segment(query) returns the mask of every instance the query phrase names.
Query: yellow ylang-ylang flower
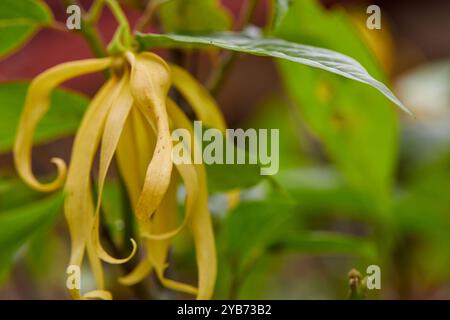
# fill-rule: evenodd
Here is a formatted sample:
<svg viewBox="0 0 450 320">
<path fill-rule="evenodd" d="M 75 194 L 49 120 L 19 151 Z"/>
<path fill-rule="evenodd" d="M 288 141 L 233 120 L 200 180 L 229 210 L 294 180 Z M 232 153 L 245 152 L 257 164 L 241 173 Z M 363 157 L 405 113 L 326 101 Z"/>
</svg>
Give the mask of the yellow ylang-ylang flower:
<svg viewBox="0 0 450 320">
<path fill-rule="evenodd" d="M 188 73 L 180 67 L 169 65 L 157 55 L 148 52 L 136 53 L 129 51 L 118 56 L 69 62 L 51 68 L 33 80 L 29 88 L 18 128 L 14 149 L 15 163 L 21 178 L 34 189 L 44 192 L 51 192 L 63 187 L 65 195 L 64 210 L 71 237 L 71 252 L 69 265 L 81 267 L 86 253 L 89 264 L 96 280 L 96 290 L 82 293 L 80 289 L 69 289 L 73 298 L 93 298 L 110 299 L 111 295 L 105 287 L 102 263 L 119 264 L 127 262 L 136 252 L 137 244 L 132 238 L 133 250 L 127 258 L 113 257 L 103 249 L 99 234 L 100 208 L 105 179 L 114 155 L 126 186 L 139 227 L 140 243 L 146 254 L 131 273 L 119 279 L 121 283 L 131 285 L 140 281 L 153 271 L 164 286 L 180 291 L 196 295 L 197 299 L 209 299 L 213 294 L 217 266 L 213 230 L 209 211 L 205 168 L 199 164 L 188 164 L 174 165 L 171 160 L 172 146 L 171 129 L 182 128 L 189 130 L 195 138 L 191 123 L 175 102 L 168 97 L 168 92 L 172 85 L 183 95 L 196 114 L 207 126 L 225 130 L 224 120 L 215 102 L 205 89 Z M 51 92 L 62 83 L 72 78 L 110 68 L 112 74 L 92 100 L 83 118 L 74 141 L 70 163 L 68 168 L 62 159 L 52 158 L 58 170 L 58 176 L 51 183 L 42 183 L 33 175 L 31 164 L 31 153 L 34 129 L 48 110 Z M 195 244 L 198 273 L 198 285 L 194 286 L 168 279 L 165 275 L 169 247 L 174 236 L 183 228 L 188 228 Z M 177 188 L 181 182 L 186 188 L 185 211 L 182 223 L 178 221 L 177 204 Z M 100 155 L 97 197 L 93 199 L 90 173 L 98 150 Z M 194 143 L 191 153 L 200 152 Z"/>
</svg>

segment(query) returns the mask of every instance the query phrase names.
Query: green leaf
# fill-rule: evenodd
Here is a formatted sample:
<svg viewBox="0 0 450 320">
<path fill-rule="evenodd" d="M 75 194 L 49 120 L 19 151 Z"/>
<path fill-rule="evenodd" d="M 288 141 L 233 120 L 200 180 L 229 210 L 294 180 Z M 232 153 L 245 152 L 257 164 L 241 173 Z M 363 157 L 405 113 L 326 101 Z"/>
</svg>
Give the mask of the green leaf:
<svg viewBox="0 0 450 320">
<path fill-rule="evenodd" d="M 208 188 L 211 193 L 223 192 L 235 189 L 244 189 L 252 187 L 261 181 L 265 177 L 260 174 L 260 166 L 256 165 L 246 164 L 213 164 L 209 165 L 205 165 L 207 172 L 208 184 Z"/>
<path fill-rule="evenodd" d="M 2 0 L 0 3 L 0 57 L 4 56 L 11 53 L 30 38 L 40 27 L 50 24 L 53 20 L 51 12 L 46 5 L 42 1 L 32 0 Z"/>
<path fill-rule="evenodd" d="M 14 255 L 31 237 L 47 227 L 52 223 L 62 207 L 63 197 L 60 192 L 43 200 L 40 200 L 22 207 L 17 208 L 4 212 L 0 212 L 0 246 L 1 250 L 0 257 L 0 281 L 3 280 L 11 266 Z"/>
<path fill-rule="evenodd" d="M 34 137 L 37 144 L 43 143 L 65 136 L 73 134 L 78 127 L 88 103 L 87 99 L 79 94 L 59 89 L 52 94 L 51 107 L 49 113 L 46 115 L 38 126 Z M 9 152 L 13 146 L 16 132 L 16 128 L 21 114 L 28 87 L 27 83 L 0 83 L 0 113 L 2 116 L 0 119 L 0 153 Z"/>
<path fill-rule="evenodd" d="M 274 247 L 279 249 L 312 254 L 348 254 L 362 257 L 370 260 L 376 258 L 376 249 L 374 243 L 365 239 L 333 232 L 309 232 L 305 233 L 301 233 L 284 237 L 278 242 L 274 244 Z"/>
<path fill-rule="evenodd" d="M 293 169 L 280 172 L 275 178 L 279 185 L 291 195 L 302 214 L 306 218 L 311 216 L 311 218 L 316 217 L 320 214 L 330 215 L 338 212 L 341 216 L 345 215 L 355 219 L 370 220 L 373 216 L 373 204 L 365 194 L 351 187 L 339 173 L 329 167 L 322 166 L 320 167 L 304 167 L 300 169 Z"/>
<path fill-rule="evenodd" d="M 35 201 L 42 197 L 42 194 L 32 189 L 28 186 L 21 180 L 16 178 L 10 178 L 4 177 L 0 174 L 0 212 L 6 211 L 17 207 L 22 206 Z"/>
<path fill-rule="evenodd" d="M 281 39 L 273 38 L 263 38 L 250 32 L 241 33 L 225 32 L 215 33 L 193 35 L 183 34 L 146 34 L 138 33 L 136 37 L 142 48 L 161 47 L 200 47 L 209 46 L 261 56 L 266 56 L 278 58 L 321 69 L 334 73 L 353 80 L 367 84 L 377 89 L 398 106 L 406 112 L 411 113 L 395 96 L 384 84 L 375 79 L 364 69 L 360 63 L 346 55 L 326 49 L 286 41 Z"/>
<path fill-rule="evenodd" d="M 245 121 L 245 127 L 259 129 L 275 129 L 279 131 L 279 165 L 280 171 L 292 168 L 296 168 L 307 162 L 305 149 L 305 138 L 302 134 L 302 128 L 299 128 L 298 123 L 294 119 L 292 109 L 288 104 L 288 100 L 281 97 L 274 96 L 266 99 L 257 107 L 258 112 L 251 115 L 251 118 Z"/>
<path fill-rule="evenodd" d="M 279 66 L 287 89 L 299 108 L 302 119 L 323 145 L 331 160 L 335 163 L 352 186 L 364 190 L 374 198 L 384 203 L 391 189 L 395 161 L 397 156 L 398 138 L 397 117 L 389 102 L 374 91 L 356 82 L 351 82 L 328 73 L 317 72 L 298 64 L 280 61 Z M 385 77 L 374 57 L 345 14 L 340 11 L 325 11 L 316 1 L 298 0 L 293 5 L 276 32 L 276 36 L 292 41 L 322 46 L 348 54 L 357 59 L 378 79 L 384 80 Z M 378 88 L 394 102 L 402 108 L 391 92 L 387 94 L 384 89 Z"/>
<path fill-rule="evenodd" d="M 243 268 L 257 259 L 273 244 L 285 236 L 286 232 L 294 227 L 293 221 L 294 213 L 294 207 L 290 201 L 278 200 L 243 202 L 229 214 L 224 222 L 222 231 L 218 238 L 218 245 L 224 258 L 231 264 L 237 264 L 237 268 Z"/>
<path fill-rule="evenodd" d="M 32 236 L 28 241 L 25 259 L 27 270 L 32 279 L 36 281 L 40 280 L 45 281 L 49 276 L 54 266 L 54 260 L 57 259 L 57 248 L 59 243 L 59 239 L 57 235 L 54 231 L 52 225 L 41 229 Z"/>
<path fill-rule="evenodd" d="M 231 25 L 231 18 L 229 13 L 223 8 L 218 0 L 172 0 L 162 4 L 159 10 L 160 18 L 163 27 L 166 32 L 202 32 L 225 31 L 229 29 Z"/>
<path fill-rule="evenodd" d="M 434 161 L 424 166 L 416 168 L 402 187 L 402 193 L 395 199 L 394 214 L 397 227 L 405 233 L 413 233 L 428 237 L 443 237 L 450 240 L 450 217 L 448 213 L 448 208 L 450 208 L 450 198 L 447 190 L 450 190 L 450 151 Z M 435 192 L 440 189 L 443 192 Z"/>
<path fill-rule="evenodd" d="M 256 158 L 255 164 L 250 163 L 250 143 L 248 143 L 249 138 L 242 141 L 235 139 L 231 141 L 230 137 L 225 138 L 222 134 L 222 158 L 216 160 L 220 160 L 224 164 L 216 163 L 209 164 L 205 163 L 205 166 L 207 171 L 208 187 L 210 193 L 222 192 L 234 189 L 245 189 L 254 186 L 267 176 L 261 175 L 262 165 L 260 164 L 258 155 L 256 153 Z M 227 159 L 226 158 L 228 144 L 233 149 L 234 159 L 233 163 L 227 164 Z M 201 147 L 203 152 L 205 156 L 205 149 L 216 144 L 215 137 L 212 142 L 202 141 Z M 238 162 L 238 154 L 243 154 L 244 163 L 240 164 Z M 216 150 L 212 153 L 215 157 Z M 205 131 L 209 129 L 204 127 Z M 245 134 L 245 129 L 242 133 Z M 243 145 L 236 145 L 240 143 Z"/>
</svg>

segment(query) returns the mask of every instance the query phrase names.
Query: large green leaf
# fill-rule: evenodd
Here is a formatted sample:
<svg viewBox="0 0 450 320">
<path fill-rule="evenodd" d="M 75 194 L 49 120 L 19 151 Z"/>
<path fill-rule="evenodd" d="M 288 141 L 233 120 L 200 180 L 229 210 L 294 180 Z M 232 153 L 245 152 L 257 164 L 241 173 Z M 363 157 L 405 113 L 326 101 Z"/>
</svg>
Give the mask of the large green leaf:
<svg viewBox="0 0 450 320">
<path fill-rule="evenodd" d="M 224 31 L 229 29 L 231 25 L 231 19 L 229 13 L 220 5 L 220 1 L 216 0 L 171 0 L 161 5 L 160 12 L 160 17 L 163 27 L 166 32 L 201 32 Z"/>
<path fill-rule="evenodd" d="M 346 55 L 330 50 L 297 43 L 275 38 L 263 38 L 250 32 L 238 33 L 227 32 L 191 35 L 183 34 L 146 34 L 138 33 L 136 37 L 142 48 L 161 47 L 205 47 L 209 46 L 261 56 L 266 56 L 278 58 L 321 69 L 334 73 L 353 80 L 367 84 L 377 89 L 402 109 L 409 113 L 408 110 L 383 83 L 373 78 L 364 68 L 360 63 Z"/>
<path fill-rule="evenodd" d="M 2 0 L 0 3 L 0 57 L 10 53 L 16 49 L 28 39 L 42 26 L 49 25 L 53 20 L 52 14 L 43 1 L 31 0 Z"/>
<path fill-rule="evenodd" d="M 52 96 L 51 107 L 49 112 L 40 123 L 35 133 L 35 139 L 36 143 L 44 143 L 54 139 L 69 135 L 75 132 L 86 108 L 88 101 L 85 97 L 75 93 L 58 89 Z M 11 150 L 15 139 L 16 129 L 25 100 L 28 85 L 25 83 L 0 83 L 0 154 Z"/>
<path fill-rule="evenodd" d="M 11 265 L 15 253 L 34 235 L 47 227 L 52 223 L 62 207 L 63 198 L 61 192 L 45 199 L 20 207 L 0 213 L 0 246 L 1 250 L 0 255 L 0 281 L 4 279 Z"/>
<path fill-rule="evenodd" d="M 397 117 L 389 102 L 374 91 L 356 82 L 351 82 L 328 73 L 317 72 L 298 64 L 281 61 L 279 63 L 285 85 L 298 106 L 303 120 L 322 143 L 330 157 L 337 165 L 351 184 L 369 193 L 377 199 L 385 199 L 391 187 L 398 143 Z M 345 14 L 340 11 L 325 11 L 316 1 L 306 0 L 297 0 L 293 5 L 274 35 L 287 40 L 321 46 L 342 52 L 355 58 L 378 79 L 385 80 L 384 75 L 374 57 Z"/>
</svg>

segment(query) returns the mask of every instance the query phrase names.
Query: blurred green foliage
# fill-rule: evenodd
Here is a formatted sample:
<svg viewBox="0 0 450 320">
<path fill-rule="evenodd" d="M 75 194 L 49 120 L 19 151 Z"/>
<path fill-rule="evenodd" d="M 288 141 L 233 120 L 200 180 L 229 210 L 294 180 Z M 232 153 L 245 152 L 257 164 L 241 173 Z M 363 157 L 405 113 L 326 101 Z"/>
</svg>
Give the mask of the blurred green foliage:
<svg viewBox="0 0 450 320">
<path fill-rule="evenodd" d="M 2 0 L 0 3 L 0 57 L 10 54 L 15 50 L 34 34 L 40 27 L 52 24 L 53 18 L 51 12 L 43 2 L 35 0 L 23 0 L 19 1 L 13 0 Z"/>
<path fill-rule="evenodd" d="M 76 130 L 80 122 L 88 103 L 88 99 L 80 94 L 64 90 L 58 89 L 53 94 L 50 109 L 42 121 L 38 126 L 35 136 L 35 143 L 39 144 L 73 134 Z M 12 82 L 0 83 L 0 111 L 1 115 L 0 122 L 0 153 L 10 152 L 13 146 L 16 132 L 16 127 L 18 123 L 24 103 L 28 86 L 28 83 Z"/>
<path fill-rule="evenodd" d="M 229 30 L 231 26 L 231 16 L 220 4 L 218 0 L 171 0 L 161 5 L 161 8 L 159 12 L 161 23 L 165 32 L 208 32 Z"/>
<path fill-rule="evenodd" d="M 324 146 L 329 156 L 336 164 L 351 184 L 372 194 L 377 201 L 384 201 L 391 189 L 394 166 L 397 157 L 398 139 L 396 110 L 392 107 L 391 103 L 371 88 L 356 82 L 344 80 L 333 75 L 308 68 L 304 66 L 280 61 L 279 65 L 289 94 L 294 98 L 302 119 Z M 314 1 L 302 1 L 294 2 L 285 18 L 275 32 L 277 36 L 292 41 L 329 48 L 348 55 L 356 59 L 377 79 L 385 81 L 385 77 L 374 57 L 343 12 L 327 12 Z"/>
</svg>

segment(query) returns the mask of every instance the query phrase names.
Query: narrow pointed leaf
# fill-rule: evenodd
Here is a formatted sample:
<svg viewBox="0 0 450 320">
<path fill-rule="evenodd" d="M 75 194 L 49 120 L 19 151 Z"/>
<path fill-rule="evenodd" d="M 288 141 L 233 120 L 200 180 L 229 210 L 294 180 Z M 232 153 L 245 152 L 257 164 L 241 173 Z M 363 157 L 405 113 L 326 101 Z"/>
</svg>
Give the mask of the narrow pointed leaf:
<svg viewBox="0 0 450 320">
<path fill-rule="evenodd" d="M 174 34 L 146 34 L 138 33 L 136 37 L 142 48 L 161 47 L 215 47 L 240 52 L 261 56 L 267 56 L 286 60 L 321 69 L 340 75 L 344 77 L 370 85 L 378 90 L 390 100 L 407 113 L 411 113 L 389 89 L 386 85 L 372 77 L 360 63 L 350 57 L 334 51 L 317 47 L 295 43 L 275 38 L 265 38 L 253 35 L 248 32 L 242 33 L 222 32 L 220 33 L 214 33 L 194 35 Z"/>
</svg>

